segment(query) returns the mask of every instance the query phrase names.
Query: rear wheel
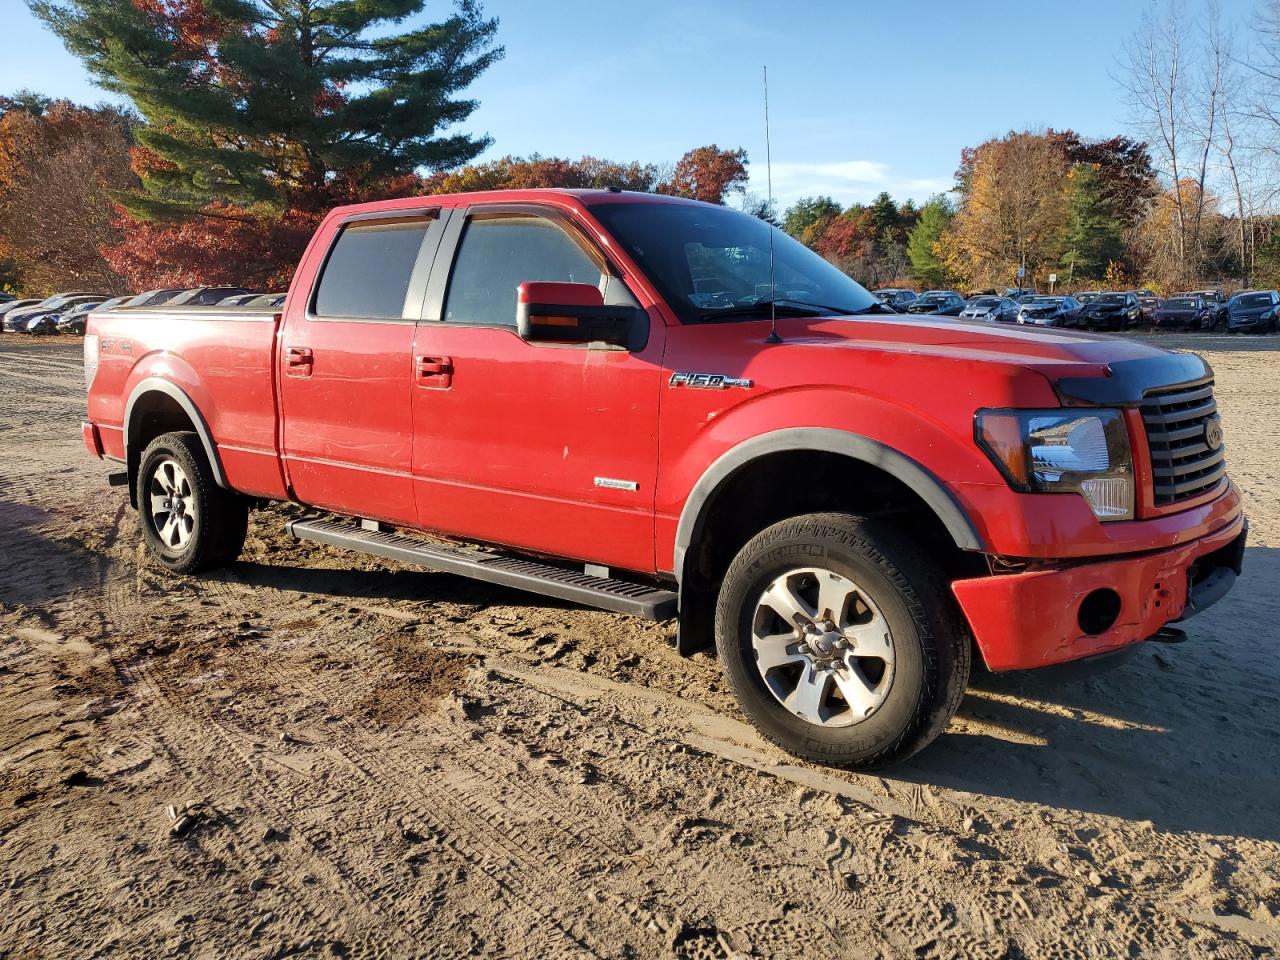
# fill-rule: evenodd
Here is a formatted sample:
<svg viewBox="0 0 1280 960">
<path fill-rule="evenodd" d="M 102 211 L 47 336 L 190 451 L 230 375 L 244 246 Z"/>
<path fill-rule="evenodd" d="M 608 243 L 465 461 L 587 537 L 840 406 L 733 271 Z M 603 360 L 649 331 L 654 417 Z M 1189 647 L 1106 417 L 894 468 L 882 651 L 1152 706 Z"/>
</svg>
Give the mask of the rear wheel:
<svg viewBox="0 0 1280 960">
<path fill-rule="evenodd" d="M 223 566 L 234 561 L 243 547 L 247 531 L 248 505 L 245 499 L 217 485 L 198 437 L 193 432 L 174 432 L 161 435 L 151 442 L 142 454 L 136 481 L 136 496 L 144 538 L 151 553 L 162 566 L 175 572 L 187 574 Z"/>
<path fill-rule="evenodd" d="M 939 736 L 961 702 L 970 671 L 970 643 L 945 578 L 920 549 L 887 525 L 848 514 L 828 513 L 799 516 L 768 527 L 745 545 L 725 575 L 717 609 L 716 640 L 725 675 L 745 714 L 762 734 L 792 754 L 818 762 L 868 768 L 904 759 Z"/>
</svg>

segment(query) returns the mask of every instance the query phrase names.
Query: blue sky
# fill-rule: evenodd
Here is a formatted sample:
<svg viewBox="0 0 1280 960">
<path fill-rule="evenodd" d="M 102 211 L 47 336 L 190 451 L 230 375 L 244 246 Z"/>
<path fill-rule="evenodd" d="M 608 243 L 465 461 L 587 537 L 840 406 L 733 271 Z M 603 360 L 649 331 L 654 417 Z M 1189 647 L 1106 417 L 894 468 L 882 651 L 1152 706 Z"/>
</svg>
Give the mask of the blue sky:
<svg viewBox="0 0 1280 960">
<path fill-rule="evenodd" d="M 709 143 L 746 148 L 751 158 L 752 190 L 765 193 L 761 66 L 769 66 L 774 196 L 782 208 L 801 195 L 830 194 L 843 203 L 868 200 L 881 190 L 919 201 L 949 186 L 962 148 L 1014 128 L 1054 126 L 1097 137 L 1126 131 L 1128 110 L 1113 79 L 1124 42 L 1137 25 L 1145 0 L 1075 0 L 1070 4 L 1022 0 L 922 0 L 770 3 L 759 0 L 651 0 L 625 5 L 583 0 L 485 0 L 485 11 L 500 18 L 506 57 L 472 87 L 481 104 L 466 128 L 495 138 L 489 154 L 594 155 L 618 160 L 673 161 L 688 148 Z M 0 59 L 0 93 L 24 87 L 89 103 L 103 99 L 81 66 L 27 10 L 23 0 L 0 0 L 5 43 Z M 1224 0 L 1224 18 L 1241 22 L 1254 6 L 1253 0 Z M 440 1 L 429 0 L 427 15 L 446 9 Z"/>
</svg>

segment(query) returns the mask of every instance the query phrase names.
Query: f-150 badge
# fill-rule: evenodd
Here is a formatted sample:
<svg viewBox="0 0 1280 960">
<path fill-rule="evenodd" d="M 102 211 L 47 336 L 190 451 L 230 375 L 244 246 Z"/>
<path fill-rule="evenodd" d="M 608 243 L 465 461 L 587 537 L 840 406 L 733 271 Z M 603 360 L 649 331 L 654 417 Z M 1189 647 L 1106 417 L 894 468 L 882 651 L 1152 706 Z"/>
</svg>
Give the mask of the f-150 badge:
<svg viewBox="0 0 1280 960">
<path fill-rule="evenodd" d="M 670 376 L 669 387 L 677 387 L 682 386 L 705 389 L 750 388 L 754 385 L 751 379 L 731 377 L 722 374 L 689 372 L 675 372 Z"/>
</svg>

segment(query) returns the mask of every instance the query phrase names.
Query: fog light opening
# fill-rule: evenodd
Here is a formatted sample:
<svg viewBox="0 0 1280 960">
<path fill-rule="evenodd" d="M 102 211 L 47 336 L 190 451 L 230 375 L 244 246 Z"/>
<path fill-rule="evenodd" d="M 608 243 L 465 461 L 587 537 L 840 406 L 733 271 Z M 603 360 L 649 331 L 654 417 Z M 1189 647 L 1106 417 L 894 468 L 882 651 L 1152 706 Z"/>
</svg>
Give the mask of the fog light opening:
<svg viewBox="0 0 1280 960">
<path fill-rule="evenodd" d="M 1081 603 L 1078 612 L 1078 623 L 1082 631 L 1088 635 L 1095 636 L 1105 632 L 1115 625 L 1121 611 L 1121 598 L 1115 590 L 1108 588 L 1100 588 L 1089 593 Z"/>
</svg>

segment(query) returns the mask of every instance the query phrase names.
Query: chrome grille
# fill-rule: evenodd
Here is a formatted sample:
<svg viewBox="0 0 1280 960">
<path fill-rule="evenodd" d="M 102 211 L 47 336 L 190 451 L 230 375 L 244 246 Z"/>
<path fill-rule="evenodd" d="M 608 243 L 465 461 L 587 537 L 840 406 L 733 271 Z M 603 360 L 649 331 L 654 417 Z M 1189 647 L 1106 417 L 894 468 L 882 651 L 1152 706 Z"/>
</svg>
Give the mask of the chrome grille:
<svg viewBox="0 0 1280 960">
<path fill-rule="evenodd" d="M 1144 396 L 1141 406 L 1152 466 L 1155 506 L 1166 506 L 1193 499 L 1217 485 L 1225 476 L 1226 468 L 1222 444 L 1213 449 L 1206 440 L 1206 427 L 1218 419 L 1212 380 L 1197 383 L 1151 390 Z"/>
</svg>

